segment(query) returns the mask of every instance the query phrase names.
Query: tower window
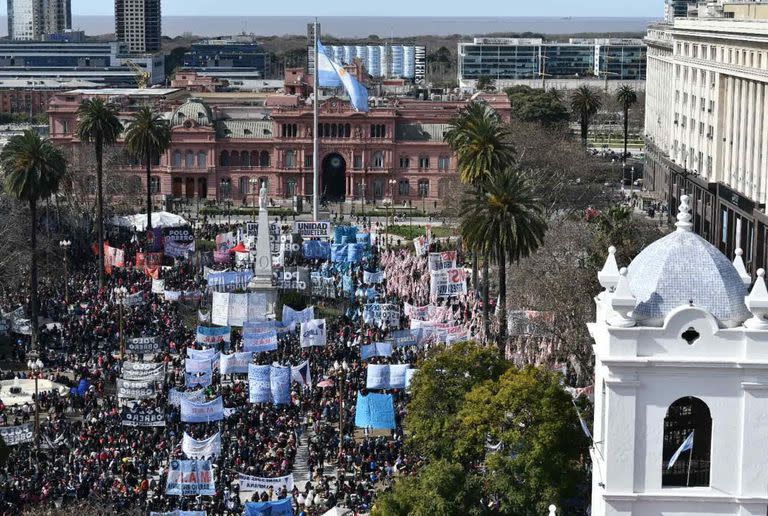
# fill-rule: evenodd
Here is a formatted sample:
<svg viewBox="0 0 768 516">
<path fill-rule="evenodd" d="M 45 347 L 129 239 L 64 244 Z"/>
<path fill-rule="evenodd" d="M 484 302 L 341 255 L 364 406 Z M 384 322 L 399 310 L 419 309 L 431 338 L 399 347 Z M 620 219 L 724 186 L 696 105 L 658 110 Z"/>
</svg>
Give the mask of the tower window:
<svg viewBox="0 0 768 516">
<path fill-rule="evenodd" d="M 701 400 L 694 397 L 685 397 L 677 400 L 668 408 L 664 423 L 662 467 L 662 487 L 705 487 L 710 485 L 710 470 L 712 423 L 709 407 Z"/>
</svg>

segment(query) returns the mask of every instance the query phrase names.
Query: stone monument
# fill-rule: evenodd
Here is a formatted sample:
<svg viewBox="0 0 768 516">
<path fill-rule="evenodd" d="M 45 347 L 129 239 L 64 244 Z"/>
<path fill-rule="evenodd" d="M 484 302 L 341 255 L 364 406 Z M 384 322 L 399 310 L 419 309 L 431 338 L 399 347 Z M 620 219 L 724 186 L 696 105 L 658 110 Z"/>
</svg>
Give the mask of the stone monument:
<svg viewBox="0 0 768 516">
<path fill-rule="evenodd" d="M 270 230 L 268 211 L 268 194 L 266 186 L 263 182 L 259 194 L 259 211 L 258 226 L 256 242 L 256 254 L 253 269 L 254 274 L 253 278 L 249 284 L 248 289 L 253 292 L 267 293 L 267 305 L 273 312 L 277 297 L 277 289 L 272 284 L 272 260 L 270 240 Z"/>
</svg>

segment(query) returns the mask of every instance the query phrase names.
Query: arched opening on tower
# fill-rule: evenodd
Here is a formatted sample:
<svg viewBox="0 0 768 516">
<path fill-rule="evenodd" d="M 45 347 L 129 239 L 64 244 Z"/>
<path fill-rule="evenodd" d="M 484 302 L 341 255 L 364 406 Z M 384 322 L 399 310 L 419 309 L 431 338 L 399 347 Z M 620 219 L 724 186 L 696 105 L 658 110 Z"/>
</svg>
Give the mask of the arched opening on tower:
<svg viewBox="0 0 768 516">
<path fill-rule="evenodd" d="M 677 400 L 668 408 L 664 423 L 662 473 L 662 487 L 701 487 L 710 485 L 710 469 L 712 422 L 710 411 L 706 403 L 695 397 L 685 397 Z"/>
</svg>

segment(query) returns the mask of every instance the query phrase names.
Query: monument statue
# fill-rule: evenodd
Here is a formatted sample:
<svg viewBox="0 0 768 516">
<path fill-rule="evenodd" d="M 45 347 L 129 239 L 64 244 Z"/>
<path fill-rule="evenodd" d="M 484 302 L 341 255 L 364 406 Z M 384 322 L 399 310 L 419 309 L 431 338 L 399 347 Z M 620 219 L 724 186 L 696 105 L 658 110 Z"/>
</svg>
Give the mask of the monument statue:
<svg viewBox="0 0 768 516">
<path fill-rule="evenodd" d="M 261 188 L 259 194 L 259 207 L 261 211 L 267 208 L 268 200 L 268 192 L 266 187 L 266 183 L 262 182 Z"/>
</svg>

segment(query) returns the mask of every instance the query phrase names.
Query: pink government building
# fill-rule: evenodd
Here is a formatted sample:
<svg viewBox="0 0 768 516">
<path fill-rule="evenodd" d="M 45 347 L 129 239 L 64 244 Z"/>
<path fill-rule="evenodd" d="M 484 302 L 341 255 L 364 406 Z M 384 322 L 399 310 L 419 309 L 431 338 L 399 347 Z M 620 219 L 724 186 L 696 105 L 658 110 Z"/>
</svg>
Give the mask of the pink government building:
<svg viewBox="0 0 768 516">
<path fill-rule="evenodd" d="M 100 97 L 120 105 L 120 119 L 127 125 L 138 106 L 152 104 L 167 117 L 172 127 L 172 146 L 153 167 L 151 187 L 158 199 L 178 198 L 241 202 L 253 202 L 262 182 L 267 184 L 270 197 L 277 201 L 313 195 L 313 115 L 311 106 L 298 96 L 192 92 L 187 89 L 153 89 L 74 90 L 54 96 L 49 103 L 50 137 L 59 145 L 74 152 L 93 153 L 91 145 L 83 145 L 75 135 L 78 105 L 86 98 Z M 343 99 L 332 97 L 321 102 L 318 131 L 320 138 L 320 188 L 324 199 L 333 202 L 345 200 L 388 201 L 395 203 L 434 203 L 443 198 L 457 179 L 455 156 L 442 140 L 450 120 L 467 101 L 440 102 L 398 98 L 381 101 L 367 113 L 355 112 Z M 111 166 L 129 177 L 128 186 L 137 193 L 146 189 L 144 166 L 126 155 Z M 484 98 L 505 116 L 509 114 L 509 104 L 504 93 Z"/>
</svg>

